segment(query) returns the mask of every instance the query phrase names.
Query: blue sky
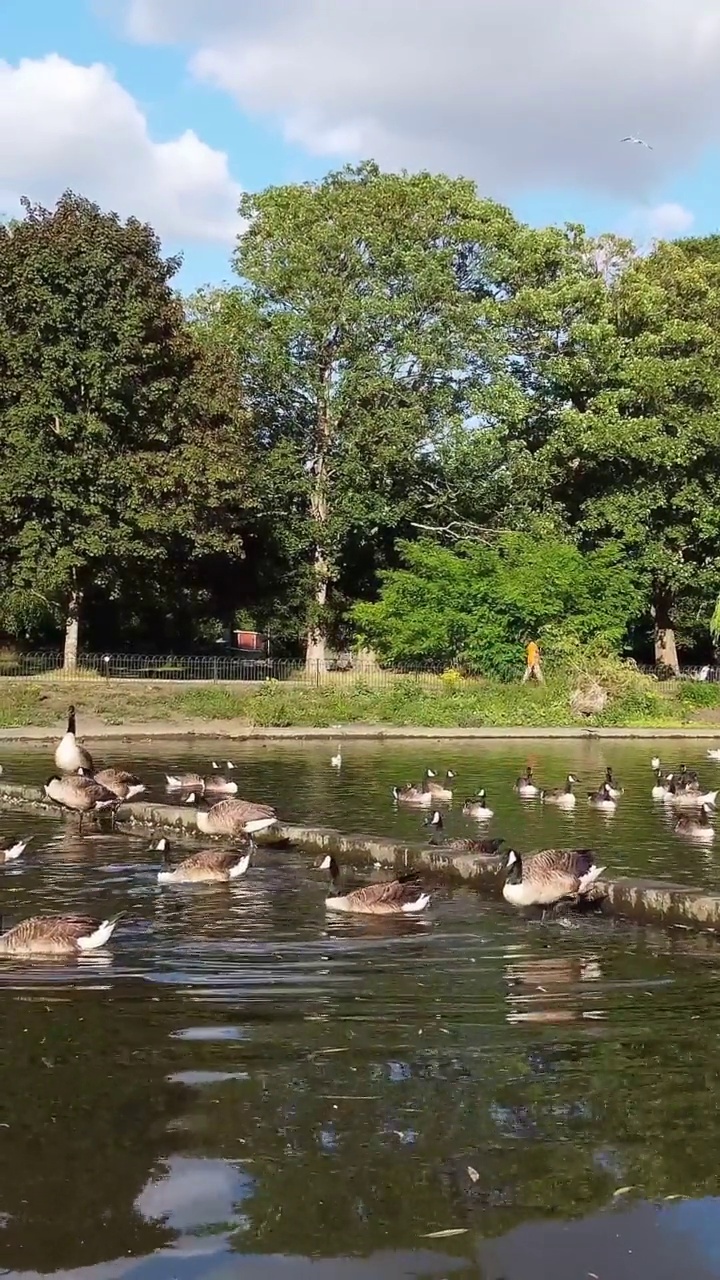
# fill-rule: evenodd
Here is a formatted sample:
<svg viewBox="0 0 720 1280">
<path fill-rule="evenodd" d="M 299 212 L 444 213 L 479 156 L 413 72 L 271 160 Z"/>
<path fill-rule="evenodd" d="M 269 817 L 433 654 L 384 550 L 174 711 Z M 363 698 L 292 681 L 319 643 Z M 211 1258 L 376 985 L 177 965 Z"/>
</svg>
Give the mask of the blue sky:
<svg viewBox="0 0 720 1280">
<path fill-rule="evenodd" d="M 669 0 L 651 26 L 644 0 L 604 0 L 601 14 L 577 10 L 568 31 L 568 0 L 425 0 L 409 35 L 407 0 L 136 0 L 5 0 L 0 9 L 0 209 L 8 213 L 22 193 L 49 203 L 68 185 L 125 214 L 135 212 L 157 225 L 167 250 L 184 252 L 183 287 L 229 278 L 238 189 L 315 177 L 347 160 L 373 154 L 387 167 L 424 167 L 471 174 L 481 191 L 508 202 L 519 216 L 534 223 L 582 220 L 592 231 L 611 230 L 632 234 L 643 244 L 656 234 L 702 233 L 718 229 L 720 29 L 710 21 L 718 0 Z M 621 145 L 625 132 L 651 138 L 653 151 Z"/>
</svg>

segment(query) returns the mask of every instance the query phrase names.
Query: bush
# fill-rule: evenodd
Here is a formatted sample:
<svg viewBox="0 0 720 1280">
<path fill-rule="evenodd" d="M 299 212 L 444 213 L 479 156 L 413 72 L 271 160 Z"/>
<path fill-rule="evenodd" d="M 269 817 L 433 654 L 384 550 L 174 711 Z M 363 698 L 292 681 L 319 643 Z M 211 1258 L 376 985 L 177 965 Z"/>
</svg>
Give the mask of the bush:
<svg viewBox="0 0 720 1280">
<path fill-rule="evenodd" d="M 440 662 L 477 674 L 509 680 L 522 672 L 525 644 L 532 637 L 561 657 L 563 642 L 575 651 L 591 645 L 607 654 L 619 651 L 630 621 L 641 610 L 641 593 L 615 547 L 606 547 L 584 556 L 574 544 L 555 539 L 535 539 L 522 533 L 501 535 L 493 546 L 467 545 L 461 549 L 449 549 L 427 541 L 400 544 L 404 568 L 385 572 L 379 601 L 357 604 L 352 612 L 362 644 L 372 648 L 389 664 Z"/>
<path fill-rule="evenodd" d="M 709 709 L 720 707 L 720 685 L 702 682 L 681 682 L 677 694 L 680 703 L 688 707 Z"/>
</svg>

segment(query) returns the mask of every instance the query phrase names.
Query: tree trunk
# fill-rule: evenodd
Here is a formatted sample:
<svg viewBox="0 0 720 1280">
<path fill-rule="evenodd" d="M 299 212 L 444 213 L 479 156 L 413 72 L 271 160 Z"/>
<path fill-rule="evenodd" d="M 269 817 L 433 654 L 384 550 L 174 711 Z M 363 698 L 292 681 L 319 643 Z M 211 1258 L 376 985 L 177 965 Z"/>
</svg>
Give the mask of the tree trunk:
<svg viewBox="0 0 720 1280">
<path fill-rule="evenodd" d="M 326 547 L 328 515 L 328 452 L 331 441 L 332 428 L 330 410 L 330 401 L 332 366 L 328 365 L 323 378 L 323 388 L 317 404 L 315 455 L 313 462 L 314 483 L 310 495 L 310 513 L 315 529 L 314 576 L 315 580 L 313 617 L 308 630 L 306 646 L 306 674 L 309 679 L 317 679 L 326 672 L 326 645 L 327 641 L 325 613 L 328 597 L 330 578 L 330 563 Z"/>
<path fill-rule="evenodd" d="M 312 679 L 317 679 L 326 672 L 326 638 L 323 615 L 327 600 L 329 571 L 327 561 L 321 548 L 317 546 L 315 554 L 315 599 L 316 621 L 309 627 L 306 645 L 306 675 Z"/>
<path fill-rule="evenodd" d="M 75 671 L 77 666 L 79 639 L 80 612 L 82 600 L 82 593 L 75 588 L 70 595 L 66 619 L 63 664 L 63 669 L 66 673 Z"/>
<path fill-rule="evenodd" d="M 668 591 L 659 588 L 656 592 L 652 611 L 655 625 L 655 661 L 657 667 L 669 669 L 675 674 L 679 674 L 679 666 L 674 628 L 672 621 L 672 597 Z"/>
</svg>

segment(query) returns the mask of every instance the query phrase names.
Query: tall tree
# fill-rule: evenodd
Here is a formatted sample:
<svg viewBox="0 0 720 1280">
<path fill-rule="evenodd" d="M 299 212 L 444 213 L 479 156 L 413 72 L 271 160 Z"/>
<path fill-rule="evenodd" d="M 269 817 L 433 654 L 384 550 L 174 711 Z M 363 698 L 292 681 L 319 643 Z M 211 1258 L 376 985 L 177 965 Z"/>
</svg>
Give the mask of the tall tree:
<svg viewBox="0 0 720 1280">
<path fill-rule="evenodd" d="M 517 274 L 505 300 L 508 329 L 515 347 L 515 374 L 526 397 L 525 415 L 514 419 L 509 434 L 528 451 L 533 464 L 524 473 L 532 477 L 537 506 L 554 514 L 586 548 L 610 541 L 621 544 L 645 585 L 654 624 L 656 662 L 678 669 L 675 629 L 679 603 L 699 590 L 708 600 L 717 586 L 720 548 L 720 503 L 716 500 L 720 436 L 720 263 L 712 245 L 658 244 L 649 258 L 636 257 L 630 245 L 608 239 L 593 241 L 577 227 L 525 233 L 517 239 Z"/>
<path fill-rule="evenodd" d="M 84 595 L 89 585 L 109 587 L 118 566 L 137 566 L 163 553 L 155 534 L 156 514 L 148 505 L 147 477 L 157 470 L 157 455 L 166 455 L 181 438 L 181 425 L 172 418 L 180 389 L 193 364 L 181 303 L 170 286 L 180 260 L 162 257 L 153 229 L 132 218 L 125 222 L 68 191 L 52 211 L 24 201 L 24 218 L 0 228 L 0 508 L 4 513 L 10 599 L 39 598 L 62 611 L 65 622 L 65 666 L 76 666 Z"/>
<path fill-rule="evenodd" d="M 273 188 L 243 198 L 241 213 L 248 221 L 235 254 L 235 268 L 242 282 L 228 304 L 247 356 L 247 385 L 254 412 L 265 420 L 267 449 L 294 474 L 295 492 L 303 493 L 304 529 L 312 599 L 307 622 L 306 661 L 312 667 L 325 660 L 331 587 L 363 551 L 370 560 L 391 533 L 403 530 L 417 510 L 421 482 L 434 446 L 446 430 L 478 411 L 496 363 L 495 298 L 487 283 L 498 246 L 512 237 L 516 225 L 508 211 L 492 202 L 478 200 L 472 183 L 427 175 L 386 174 L 370 163 L 328 175 L 322 182 Z"/>
</svg>

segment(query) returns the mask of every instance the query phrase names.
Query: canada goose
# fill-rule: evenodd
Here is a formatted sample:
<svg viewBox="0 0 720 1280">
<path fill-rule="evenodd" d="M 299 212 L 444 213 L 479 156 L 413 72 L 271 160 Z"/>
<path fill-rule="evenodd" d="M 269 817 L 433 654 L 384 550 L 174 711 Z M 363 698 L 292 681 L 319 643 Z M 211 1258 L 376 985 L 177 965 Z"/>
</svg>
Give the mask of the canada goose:
<svg viewBox="0 0 720 1280">
<path fill-rule="evenodd" d="M 84 915 L 35 916 L 24 920 L 6 932 L 0 934 L 0 956 L 26 956 L 38 954 L 53 955 L 72 955 L 98 949 L 110 939 L 123 913 L 104 920 Z M 0 916 L 0 931 L 2 928 L 2 920 Z"/>
<path fill-rule="evenodd" d="M 433 805 L 434 799 L 430 791 L 424 787 L 421 788 L 409 783 L 401 786 L 394 786 L 392 793 L 397 803 L 411 804 L 416 806 L 429 807 Z"/>
<path fill-rule="evenodd" d="M 493 856 L 498 854 L 500 848 L 505 842 L 503 838 L 482 838 L 476 839 L 465 837 L 447 837 L 440 841 L 433 836 L 429 842 L 432 846 L 450 851 L 474 853 L 483 856 Z M 437 833 L 443 829 L 443 820 L 439 811 L 435 811 L 431 818 L 425 820 L 423 825 L 433 827 Z"/>
<path fill-rule="evenodd" d="M 0 844 L 0 864 L 15 861 L 22 855 L 32 837 L 27 838 L 10 843 Z"/>
<path fill-rule="evenodd" d="M 653 799 L 664 799 L 668 791 L 669 786 L 673 779 L 673 775 L 669 774 L 664 778 L 662 771 L 659 767 L 656 771 L 656 781 L 651 790 L 651 795 Z"/>
<path fill-rule="evenodd" d="M 657 772 L 661 767 L 661 761 L 659 757 L 655 756 L 651 758 L 651 767 L 653 771 L 657 773 Z"/>
<path fill-rule="evenodd" d="M 205 781 L 203 777 L 196 773 L 188 773 L 180 775 L 166 775 L 167 790 L 192 790 L 204 792 L 205 785 Z"/>
<path fill-rule="evenodd" d="M 517 779 L 514 785 L 514 789 L 521 798 L 533 798 L 539 795 L 540 789 L 534 781 L 532 768 L 529 765 L 526 769 L 525 774 Z"/>
<path fill-rule="evenodd" d="M 680 816 L 673 829 L 678 834 L 691 836 L 696 839 L 709 842 L 714 840 L 715 833 L 714 828 L 710 820 L 710 812 L 707 805 L 701 804 L 698 815 L 688 815 Z"/>
<path fill-rule="evenodd" d="M 326 899 L 326 907 L 331 910 L 355 913 L 385 915 L 390 914 L 416 914 L 426 909 L 430 901 L 430 895 L 422 892 L 415 876 L 411 873 L 390 882 L 370 884 L 341 895 L 337 894 Z M 320 864 L 319 870 L 329 870 L 333 888 L 338 889 L 340 873 L 337 862 L 331 855 L 327 855 Z"/>
<path fill-rule="evenodd" d="M 75 774 L 62 777 L 54 776 L 50 777 L 44 787 L 45 796 L 53 803 L 61 808 L 80 814 L 79 832 L 82 833 L 83 818 L 86 813 L 116 810 L 120 802 L 115 794 L 91 778 Z"/>
<path fill-rule="evenodd" d="M 579 901 L 599 878 L 606 867 L 597 867 L 593 850 L 546 850 L 532 856 L 524 861 L 518 852 L 512 849 L 508 852 L 506 865 L 508 873 L 502 894 L 507 901 L 516 907 L 539 906 L 551 906 L 568 897 Z"/>
<path fill-rule="evenodd" d="M 224 775 L 218 774 L 207 776 L 204 780 L 203 794 L 208 795 L 233 795 L 237 793 L 238 785 L 234 780 L 229 780 Z"/>
<path fill-rule="evenodd" d="M 686 763 L 680 763 L 675 779 L 678 789 L 691 790 L 699 791 L 700 787 L 698 775 L 696 771 L 688 769 Z"/>
<path fill-rule="evenodd" d="M 341 746 L 342 745 L 338 744 L 338 749 L 336 754 L 331 757 L 331 767 L 339 769 L 342 767 L 342 753 Z"/>
<path fill-rule="evenodd" d="M 137 776 L 124 770 L 109 767 L 98 772 L 93 775 L 93 780 L 110 791 L 121 801 L 129 801 L 139 795 L 144 793 L 147 789 Z"/>
<path fill-rule="evenodd" d="M 607 765 L 605 776 L 605 785 L 610 795 L 614 799 L 619 799 L 623 793 L 623 788 L 619 786 L 613 776 L 613 771 L 611 767 Z"/>
<path fill-rule="evenodd" d="M 253 833 L 262 831 L 276 824 L 278 820 L 275 810 L 270 806 L 234 798 L 225 799 L 209 808 L 204 805 L 202 797 L 198 798 L 193 791 L 186 800 L 186 804 L 197 806 L 196 820 L 198 828 L 203 834 L 214 835 L 234 835 L 240 832 Z"/>
<path fill-rule="evenodd" d="M 591 807 L 602 810 L 609 811 L 613 811 L 617 808 L 617 803 L 610 790 L 606 781 L 597 791 L 588 793 L 588 802 Z"/>
<path fill-rule="evenodd" d="M 163 883 L 219 882 L 228 882 L 245 874 L 251 864 L 252 848 L 246 851 L 204 850 L 193 854 L 172 866 L 169 859 L 170 843 L 163 837 L 155 847 L 156 851 L 162 854 L 163 868 L 158 874 L 158 882 Z"/>
<path fill-rule="evenodd" d="M 467 799 L 464 803 L 462 811 L 463 815 L 482 821 L 490 820 L 495 812 L 486 805 L 486 792 L 484 788 L 477 792 L 477 799 Z"/>
<path fill-rule="evenodd" d="M 453 790 L 447 784 L 453 781 L 455 775 L 453 771 L 449 770 L 446 773 L 446 784 L 444 785 L 436 780 L 436 775 L 432 770 L 427 769 L 424 786 L 431 796 L 436 801 L 451 801 L 453 798 Z"/>
<path fill-rule="evenodd" d="M 713 761 L 720 762 L 720 749 L 707 749 L 707 757 Z"/>
<path fill-rule="evenodd" d="M 57 746 L 54 757 L 56 768 L 65 773 L 74 773 L 81 767 L 92 773 L 94 767 L 92 758 L 89 752 L 76 742 L 76 715 L 75 708 L 72 704 L 69 708 L 67 730 Z"/>
<path fill-rule="evenodd" d="M 564 789 L 540 790 L 540 796 L 541 802 L 553 804 L 559 807 L 568 809 L 576 807 L 576 799 L 573 789 L 574 785 L 578 783 L 578 779 L 572 774 L 568 774 Z"/>
<path fill-rule="evenodd" d="M 718 789 L 704 793 L 697 791 L 679 790 L 674 780 L 669 786 L 664 798 L 665 802 L 678 809 L 698 809 L 705 805 L 715 807 L 718 794 Z"/>
</svg>

